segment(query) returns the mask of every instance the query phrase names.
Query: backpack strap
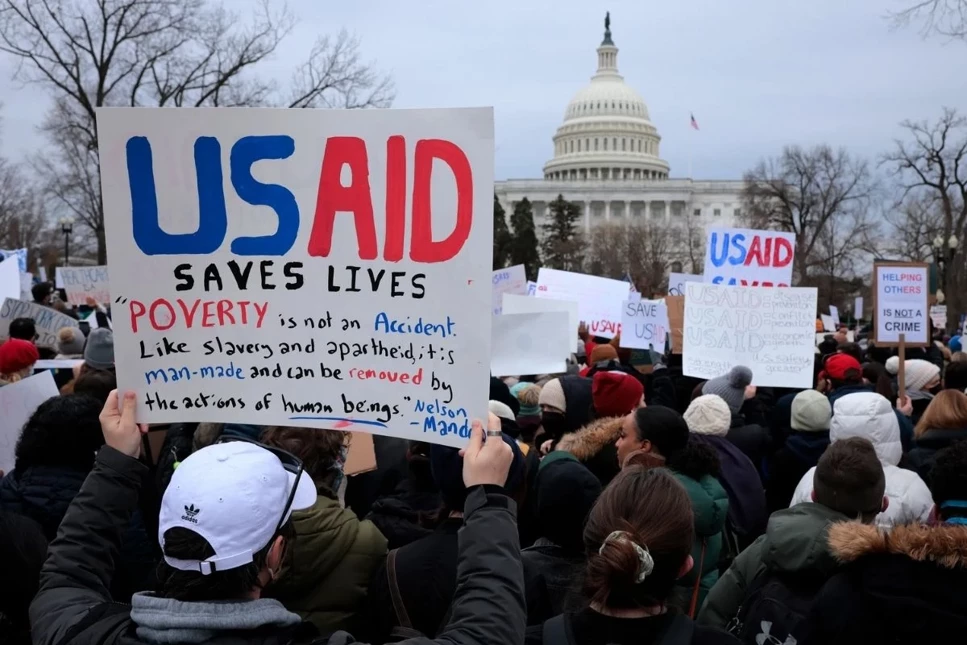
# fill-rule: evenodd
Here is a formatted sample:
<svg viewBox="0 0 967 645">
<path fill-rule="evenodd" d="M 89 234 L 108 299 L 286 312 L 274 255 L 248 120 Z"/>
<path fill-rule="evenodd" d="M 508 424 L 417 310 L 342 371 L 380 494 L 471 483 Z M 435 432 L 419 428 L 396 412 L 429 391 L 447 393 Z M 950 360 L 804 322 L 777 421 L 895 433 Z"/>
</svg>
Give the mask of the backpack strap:
<svg viewBox="0 0 967 645">
<path fill-rule="evenodd" d="M 700 586 L 702 580 L 707 546 L 707 539 L 703 537 L 702 545 L 695 584 L 694 585 L 688 613 L 689 618 L 694 619 L 698 609 L 698 601 Z"/>
<path fill-rule="evenodd" d="M 569 645 L 564 615 L 560 614 L 545 621 L 542 630 L 542 645 Z"/>
<path fill-rule="evenodd" d="M 403 601 L 398 584 L 396 569 L 396 558 L 399 549 L 393 549 L 388 552 L 386 565 L 388 584 L 394 610 L 398 625 L 404 629 L 412 630 L 413 626 L 410 620 Z"/>
</svg>

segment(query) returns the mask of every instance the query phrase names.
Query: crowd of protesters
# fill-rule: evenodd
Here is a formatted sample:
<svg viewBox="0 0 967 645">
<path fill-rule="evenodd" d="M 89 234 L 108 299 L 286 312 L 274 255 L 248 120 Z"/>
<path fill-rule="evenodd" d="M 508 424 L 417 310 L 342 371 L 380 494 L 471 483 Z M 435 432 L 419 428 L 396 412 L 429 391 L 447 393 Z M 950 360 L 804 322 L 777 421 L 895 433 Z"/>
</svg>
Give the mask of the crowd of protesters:
<svg viewBox="0 0 967 645">
<path fill-rule="evenodd" d="M 831 334 L 817 349 L 814 389 L 799 391 L 770 387 L 743 365 L 708 381 L 683 376 L 680 355 L 623 350 L 619 339 L 590 338 L 582 327 L 568 374 L 491 378 L 489 417 L 475 422 L 465 449 L 374 436 L 377 470 L 353 476 L 344 473 L 351 438 L 336 430 L 184 422 L 167 427 L 161 451 L 147 451 L 149 428 L 135 424 L 135 396 L 117 390 L 108 312 L 96 307 L 97 329 L 61 329 L 57 347 L 38 348 L 31 319 L 12 321 L 9 340 L 0 344 L 0 387 L 30 377 L 42 352 L 79 363 L 55 375 L 62 394 L 43 403 L 25 424 L 16 446 L 14 468 L 0 479 L 0 553 L 7 571 L 0 593 L 0 643 L 86 644 L 435 642 L 457 644 L 633 645 L 667 643 L 829 644 L 945 642 L 967 627 L 967 519 L 967 360 L 956 337 L 906 352 L 904 390 L 898 390 L 899 359 L 893 350 Z"/>
</svg>

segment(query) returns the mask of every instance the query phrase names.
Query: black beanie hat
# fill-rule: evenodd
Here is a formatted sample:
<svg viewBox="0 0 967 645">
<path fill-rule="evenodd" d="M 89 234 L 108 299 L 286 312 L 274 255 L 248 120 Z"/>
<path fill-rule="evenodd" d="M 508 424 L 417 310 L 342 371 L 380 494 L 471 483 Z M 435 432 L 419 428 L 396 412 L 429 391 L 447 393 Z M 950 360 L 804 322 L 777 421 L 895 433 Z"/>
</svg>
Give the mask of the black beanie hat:
<svg viewBox="0 0 967 645">
<path fill-rule="evenodd" d="M 688 425 L 682 416 L 673 409 L 662 406 L 651 406 L 635 410 L 635 423 L 638 429 L 640 439 L 651 441 L 658 453 L 666 458 L 684 449 L 688 443 L 689 433 Z"/>
<path fill-rule="evenodd" d="M 584 552 L 583 533 L 587 517 L 602 490 L 602 485 L 596 476 L 572 456 L 568 455 L 570 459 L 564 457 L 541 465 L 536 481 L 537 508 L 537 518 L 542 536 L 568 551 L 579 554 Z"/>
</svg>

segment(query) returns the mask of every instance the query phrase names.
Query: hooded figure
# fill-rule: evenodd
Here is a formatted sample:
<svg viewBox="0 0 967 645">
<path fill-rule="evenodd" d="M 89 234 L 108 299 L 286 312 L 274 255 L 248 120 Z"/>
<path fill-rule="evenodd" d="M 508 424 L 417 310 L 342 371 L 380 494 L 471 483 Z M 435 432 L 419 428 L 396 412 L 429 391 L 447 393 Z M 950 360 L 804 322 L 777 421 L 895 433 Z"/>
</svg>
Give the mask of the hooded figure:
<svg viewBox="0 0 967 645">
<path fill-rule="evenodd" d="M 768 517 L 765 494 L 758 472 L 747 456 L 726 438 L 730 427 L 731 417 L 729 408 L 725 401 L 716 395 L 703 395 L 693 400 L 683 416 L 689 427 L 692 440 L 710 445 L 718 455 L 721 467 L 718 479 L 729 496 L 728 520 L 737 534 L 743 538 L 743 543 L 748 544 L 764 532 Z"/>
<path fill-rule="evenodd" d="M 905 382 L 906 394 L 912 402 L 913 410 L 911 417 L 912 425 L 916 425 L 928 405 L 941 386 L 941 374 L 940 367 L 929 361 L 921 359 L 909 359 L 904 362 L 905 368 Z M 893 356 L 886 361 L 885 366 L 888 372 L 895 376 L 899 369 L 899 357 Z"/>
<path fill-rule="evenodd" d="M 849 437 L 862 437 L 871 441 L 884 470 L 886 483 L 885 496 L 889 499 L 888 507 L 876 517 L 876 525 L 886 528 L 907 523 L 925 522 L 929 520 L 934 501 L 926 485 L 916 473 L 897 467 L 902 455 L 899 426 L 892 406 L 889 401 L 879 394 L 861 392 L 841 397 L 834 402 L 830 432 L 831 443 Z M 811 468 L 802 478 L 794 493 L 790 506 L 811 501 L 815 468 Z"/>
<path fill-rule="evenodd" d="M 565 434 L 574 432 L 586 425 L 591 417 L 592 393 L 592 379 L 573 375 L 568 375 L 547 382 L 540 391 L 539 404 L 542 410 L 542 424 L 545 435 L 544 439 L 552 439 L 556 444 Z"/>
<path fill-rule="evenodd" d="M 830 443 L 829 432 L 832 411 L 829 399 L 820 392 L 813 390 L 805 390 L 795 395 L 791 402 L 790 431 L 783 444 L 771 459 L 768 471 L 769 475 L 766 485 L 767 506 L 770 513 L 787 508 L 798 483 L 804 474 L 811 468 L 815 466 Z"/>
<path fill-rule="evenodd" d="M 764 459 L 767 454 L 770 441 L 768 431 L 760 425 L 747 423 L 741 411 L 749 392 L 753 377 L 752 371 L 746 366 L 735 366 L 725 375 L 709 380 L 702 386 L 701 393 L 705 395 L 717 395 L 727 404 L 731 414 L 731 425 L 726 437 L 748 456 L 757 470 L 762 468 Z"/>
</svg>

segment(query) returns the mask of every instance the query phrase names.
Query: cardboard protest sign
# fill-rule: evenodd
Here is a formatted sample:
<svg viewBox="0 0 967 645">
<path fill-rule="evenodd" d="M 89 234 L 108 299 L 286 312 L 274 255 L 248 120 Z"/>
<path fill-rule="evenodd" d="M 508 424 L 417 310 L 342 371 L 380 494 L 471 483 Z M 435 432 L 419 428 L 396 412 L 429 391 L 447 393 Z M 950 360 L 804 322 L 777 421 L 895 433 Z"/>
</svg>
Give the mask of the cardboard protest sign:
<svg viewBox="0 0 967 645">
<path fill-rule="evenodd" d="M 374 446 L 374 442 L 372 434 L 361 432 L 352 432 L 349 447 L 347 451 L 344 467 L 344 474 L 350 476 L 372 471 L 377 468 L 377 464 Z"/>
<path fill-rule="evenodd" d="M 623 281 L 545 268 L 540 268 L 538 276 L 536 297 L 563 300 L 572 300 L 578 303 L 580 321 L 586 323 L 590 335 L 606 338 L 613 338 L 620 329 L 622 303 L 628 299 L 629 284 Z"/>
<path fill-rule="evenodd" d="M 690 283 L 686 286 L 684 325 L 683 371 L 686 376 L 708 379 L 726 374 L 733 366 L 744 365 L 753 371 L 753 385 L 798 388 L 813 387 L 813 369 L 815 350 L 815 330 L 814 319 L 818 291 L 814 288 L 769 289 Z"/>
<path fill-rule="evenodd" d="M 930 341 L 930 328 L 928 304 L 929 290 L 928 265 L 920 263 L 875 263 L 873 280 L 874 306 L 874 341 L 877 346 L 895 346 L 899 343 L 901 334 L 905 335 L 906 346 L 927 346 Z"/>
<path fill-rule="evenodd" d="M 664 352 L 669 326 L 669 319 L 667 310 L 664 300 L 630 300 L 622 304 L 622 332 L 620 340 L 620 347 L 639 349 L 655 349 L 660 352 Z"/>
<path fill-rule="evenodd" d="M 66 291 L 70 304 L 77 305 L 85 304 L 89 296 L 99 303 L 110 303 L 110 292 L 108 270 L 106 266 L 94 266 L 92 267 L 57 267 L 58 280 Z"/>
<path fill-rule="evenodd" d="M 51 371 L 44 371 L 19 381 L 0 388 L 0 470 L 9 473 L 15 466 L 15 448 L 25 423 L 41 404 L 50 398 L 60 395 Z"/>
<path fill-rule="evenodd" d="M 24 273 L 28 272 L 27 257 L 27 250 L 25 247 L 20 249 L 0 250 L 0 261 L 15 257 L 19 267 L 19 272 Z"/>
<path fill-rule="evenodd" d="M 668 316 L 672 353 L 675 354 L 682 354 L 683 349 L 684 317 L 684 295 L 682 296 L 668 296 L 664 299 Z"/>
<path fill-rule="evenodd" d="M 685 283 L 690 282 L 704 282 L 703 275 L 699 275 L 680 273 L 670 272 L 669 276 L 668 295 L 677 296 L 684 296 Z"/>
<path fill-rule="evenodd" d="M 565 340 L 560 346 L 550 345 L 553 341 L 549 339 L 544 342 L 553 348 L 553 352 L 565 358 L 574 352 L 579 324 L 578 303 L 568 300 L 557 300 L 546 298 L 538 298 L 509 294 L 505 294 L 503 298 L 503 314 L 541 313 L 546 312 L 565 312 L 568 316 L 568 326 L 570 331 Z"/>
<path fill-rule="evenodd" d="M 105 108 L 96 113 L 115 327 L 115 354 L 119 387 L 139 393 L 138 420 L 147 423 L 193 421 L 291 425 L 362 431 L 456 446 L 465 444 L 473 418 L 486 419 L 490 355 L 493 146 L 492 109 L 401 110 L 151 109 Z"/>
<path fill-rule="evenodd" d="M 834 328 L 838 330 L 841 322 L 839 316 L 838 307 L 831 305 L 829 307 L 829 314 L 832 320 Z"/>
<path fill-rule="evenodd" d="M 707 236 L 704 278 L 705 283 L 745 286 L 786 287 L 792 283 L 793 257 L 796 246 L 795 235 L 791 233 L 734 228 L 713 227 L 708 229 Z"/>
<path fill-rule="evenodd" d="M 569 329 L 569 320 L 566 312 L 555 311 L 537 313 L 505 314 L 493 317 L 490 368 L 492 376 L 516 376 L 524 374 L 551 374 L 564 372 L 566 368 L 566 359 L 573 350 L 572 333 Z M 560 348 L 568 344 L 572 346 L 570 351 L 560 352 Z"/>
<path fill-rule="evenodd" d="M 19 265 L 16 257 L 10 257 L 0 263 L 0 298 L 9 298 L 20 299 L 22 294 L 22 289 L 21 274 L 19 270 Z"/>
<path fill-rule="evenodd" d="M 40 346 L 55 348 L 57 344 L 57 335 L 60 329 L 67 327 L 78 327 L 78 321 L 51 308 L 17 299 L 7 297 L 0 308 L 0 339 L 8 338 L 9 325 L 14 320 L 22 317 L 34 319 L 38 337 L 36 344 Z"/>
<path fill-rule="evenodd" d="M 503 301 L 503 293 L 512 294 L 525 295 L 527 292 L 527 283 L 524 265 L 517 265 L 507 268 L 493 271 L 492 278 L 492 311 L 493 315 L 499 315 L 502 313 Z"/>
</svg>

